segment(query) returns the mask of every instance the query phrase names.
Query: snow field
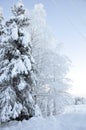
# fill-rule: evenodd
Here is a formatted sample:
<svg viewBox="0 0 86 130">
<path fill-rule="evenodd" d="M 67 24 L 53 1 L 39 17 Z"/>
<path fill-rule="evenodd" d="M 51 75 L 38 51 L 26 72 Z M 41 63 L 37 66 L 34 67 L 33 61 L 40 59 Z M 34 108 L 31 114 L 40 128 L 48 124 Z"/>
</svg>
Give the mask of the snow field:
<svg viewBox="0 0 86 130">
<path fill-rule="evenodd" d="M 39 118 L 35 117 L 32 118 L 28 121 L 24 120 L 23 122 L 12 122 L 0 127 L 0 130 L 86 130 L 86 113 L 76 113 L 72 112 L 74 113 L 68 113 L 54 117 L 52 116 L 45 119 L 40 117 Z"/>
</svg>

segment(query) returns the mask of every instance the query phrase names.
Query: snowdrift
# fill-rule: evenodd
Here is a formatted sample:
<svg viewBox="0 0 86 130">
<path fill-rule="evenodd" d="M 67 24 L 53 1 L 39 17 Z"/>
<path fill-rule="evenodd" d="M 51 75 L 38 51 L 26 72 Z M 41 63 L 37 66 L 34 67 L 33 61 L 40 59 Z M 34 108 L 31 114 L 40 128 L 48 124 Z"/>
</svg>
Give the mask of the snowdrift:
<svg viewBox="0 0 86 130">
<path fill-rule="evenodd" d="M 25 120 L 21 122 L 11 122 L 7 124 L 3 125 L 0 126 L 0 130 L 86 130 L 86 112 L 80 112 L 80 111 L 76 113 L 76 111 L 74 114 L 74 110 L 72 114 L 72 112 L 70 113 L 66 113 L 62 115 L 55 117 L 52 116 L 45 119 L 43 118 L 39 118 L 41 117 L 37 118 L 37 117 L 32 118 L 28 121 Z"/>
</svg>

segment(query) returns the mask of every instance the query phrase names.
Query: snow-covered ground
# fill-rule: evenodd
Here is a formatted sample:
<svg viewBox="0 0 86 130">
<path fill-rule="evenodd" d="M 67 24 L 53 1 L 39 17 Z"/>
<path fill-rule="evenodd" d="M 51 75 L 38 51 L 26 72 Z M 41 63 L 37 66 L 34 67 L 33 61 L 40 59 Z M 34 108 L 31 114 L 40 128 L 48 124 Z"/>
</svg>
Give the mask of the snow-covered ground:
<svg viewBox="0 0 86 130">
<path fill-rule="evenodd" d="M 86 105 L 85 104 L 83 105 L 73 105 L 66 107 L 65 111 L 63 112 L 66 113 L 79 113 L 83 114 L 81 113 L 86 114 Z"/>
<path fill-rule="evenodd" d="M 50 116 L 52 117 L 45 118 L 47 119 L 39 118 L 35 117 L 30 119 L 29 121 L 25 121 L 25 120 L 22 122 L 12 122 L 8 124 L 2 125 L 0 128 L 0 130 L 86 130 L 86 107 L 85 105 L 81 106 L 81 105 L 79 106 L 72 106 L 70 110 L 67 111 L 69 112 L 65 111 L 67 112 L 63 114 L 56 117 Z"/>
</svg>

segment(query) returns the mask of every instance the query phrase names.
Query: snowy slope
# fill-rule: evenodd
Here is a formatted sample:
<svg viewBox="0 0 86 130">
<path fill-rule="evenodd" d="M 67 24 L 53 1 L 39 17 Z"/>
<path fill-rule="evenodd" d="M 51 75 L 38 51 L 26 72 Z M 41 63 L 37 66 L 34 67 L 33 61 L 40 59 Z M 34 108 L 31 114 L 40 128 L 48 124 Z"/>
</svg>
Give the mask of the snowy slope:
<svg viewBox="0 0 86 130">
<path fill-rule="evenodd" d="M 2 125 L 0 128 L 0 130 L 86 130 L 86 111 L 83 112 L 84 105 L 83 107 L 82 105 L 81 110 L 82 111 L 80 111 L 76 113 L 76 111 L 74 114 L 74 111 L 70 113 L 69 112 L 64 114 L 57 117 L 50 117 L 45 119 L 41 118 L 37 118 L 35 117 L 31 119 L 28 121 L 18 122 L 11 123 L 5 126 Z M 78 106 L 76 109 L 78 110 Z"/>
</svg>

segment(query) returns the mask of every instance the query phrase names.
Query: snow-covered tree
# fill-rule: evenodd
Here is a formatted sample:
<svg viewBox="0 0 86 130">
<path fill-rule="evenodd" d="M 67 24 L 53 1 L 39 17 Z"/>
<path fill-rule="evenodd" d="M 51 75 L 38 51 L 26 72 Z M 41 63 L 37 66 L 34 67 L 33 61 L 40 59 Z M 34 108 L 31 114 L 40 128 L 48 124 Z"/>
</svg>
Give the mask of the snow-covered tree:
<svg viewBox="0 0 86 130">
<path fill-rule="evenodd" d="M 3 25 L 4 27 L 3 18 L 4 20 L 3 14 L 3 10 L 4 9 L 0 8 L 0 40 L 1 40 L 2 35 L 4 32 L 4 30 Z M 1 42 L 2 41 L 0 41 L 0 42 Z"/>
<path fill-rule="evenodd" d="M 13 6 L 12 11 L 14 17 L 7 21 L 5 27 L 5 38 L 2 38 L 5 40 L 2 40 L 0 51 L 0 86 L 0 122 L 5 122 L 12 119 L 20 119 L 18 120 L 27 119 L 35 115 L 35 106 L 32 94 L 35 89 L 36 84 L 35 71 L 35 66 L 34 61 L 32 55 L 31 40 L 30 35 L 27 30 L 28 30 L 30 22 L 30 21 L 27 14 L 27 10 L 25 10 L 24 6 L 20 0 L 16 5 Z"/>
<path fill-rule="evenodd" d="M 54 114 L 62 112 L 63 107 L 64 109 L 65 104 L 68 104 L 68 99 L 69 97 L 67 93 L 66 92 L 68 88 L 68 82 L 66 76 L 67 73 L 69 69 L 70 61 L 66 56 L 62 55 L 59 51 L 59 45 L 55 37 L 52 32 L 48 29 L 46 22 L 46 12 L 44 8 L 43 4 L 39 3 L 41 4 L 36 4 L 34 8 L 31 12 L 31 26 L 30 24 L 31 29 L 30 34 L 31 32 L 31 39 L 33 47 L 33 55 L 36 61 L 37 66 L 39 74 L 38 91 L 37 90 L 38 96 L 39 97 L 37 97 L 39 105 L 41 108 L 43 115 L 47 115 L 47 108 L 49 112 L 48 113 L 54 113 Z M 50 93 L 50 97 L 49 95 Z M 56 111 L 55 109 L 56 107 Z"/>
</svg>

